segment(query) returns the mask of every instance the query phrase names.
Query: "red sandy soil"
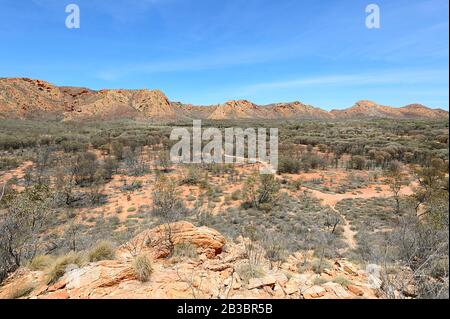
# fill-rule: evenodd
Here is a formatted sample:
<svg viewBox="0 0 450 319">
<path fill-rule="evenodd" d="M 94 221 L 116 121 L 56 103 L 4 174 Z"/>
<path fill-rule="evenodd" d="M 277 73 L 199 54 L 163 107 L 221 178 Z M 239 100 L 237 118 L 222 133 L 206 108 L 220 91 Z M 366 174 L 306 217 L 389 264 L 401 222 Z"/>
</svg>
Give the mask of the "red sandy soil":
<svg viewBox="0 0 450 319">
<path fill-rule="evenodd" d="M 106 184 L 103 192 L 108 195 L 106 203 L 100 207 L 94 208 L 80 208 L 76 210 L 79 221 L 99 215 L 106 217 L 118 216 L 121 222 L 126 221 L 129 216 L 138 214 L 141 206 L 152 207 L 152 193 L 154 189 L 155 175 L 151 173 L 138 177 L 133 177 L 121 174 L 115 175 L 111 181 Z M 356 248 L 355 232 L 351 230 L 351 224 L 334 208 L 340 200 L 349 199 L 382 197 L 387 198 L 393 196 L 387 184 L 379 184 L 373 184 L 355 191 L 339 194 L 326 193 L 305 187 L 295 192 L 288 191 L 288 193 L 298 194 L 303 191 L 307 191 L 314 197 L 321 200 L 322 204 L 329 206 L 343 217 L 344 222 L 343 227 L 343 235 L 350 249 Z M 221 200 L 214 203 L 216 207 L 208 210 L 213 214 L 217 214 L 229 207 L 237 207 L 241 204 L 241 200 L 225 203 L 224 196 L 230 196 L 235 190 L 242 190 L 245 177 L 258 170 L 261 164 L 242 164 L 235 167 L 237 174 L 243 177 L 241 181 L 230 183 L 225 176 L 221 177 L 210 176 L 210 184 L 221 187 L 223 191 Z M 330 169 L 324 171 L 318 170 L 306 173 L 296 174 L 285 174 L 281 177 L 293 181 L 301 180 L 306 181 L 317 179 L 325 179 L 324 184 L 332 182 L 338 184 L 346 180 L 350 172 L 340 169 Z M 197 186 L 181 185 L 179 189 L 180 195 L 185 201 L 185 205 L 189 208 L 194 208 L 195 200 L 191 201 L 186 200 L 190 194 L 197 199 L 204 191 Z M 27 161 L 15 169 L 0 173 L 1 181 L 6 181 L 14 177 L 22 178 L 26 169 L 32 166 L 33 162 Z M 138 181 L 142 183 L 141 188 L 132 192 L 124 192 L 119 189 L 125 184 L 129 185 Z M 402 188 L 400 194 L 404 196 L 412 195 L 416 182 Z M 171 178 L 177 179 L 183 174 L 182 170 L 174 167 L 167 175 Z M 368 178 L 368 172 L 352 172 L 354 175 L 358 174 Z M 207 200 L 205 200 L 202 209 L 207 210 Z M 127 211 L 133 206 L 134 211 Z"/>
</svg>

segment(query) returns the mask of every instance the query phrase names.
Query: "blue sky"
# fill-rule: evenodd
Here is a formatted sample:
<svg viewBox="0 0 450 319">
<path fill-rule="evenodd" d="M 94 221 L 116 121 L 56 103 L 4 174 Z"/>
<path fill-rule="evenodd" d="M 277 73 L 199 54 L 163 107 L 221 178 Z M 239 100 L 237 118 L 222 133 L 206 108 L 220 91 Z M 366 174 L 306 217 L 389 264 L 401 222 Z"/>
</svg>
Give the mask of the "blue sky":
<svg viewBox="0 0 450 319">
<path fill-rule="evenodd" d="M 232 99 L 248 99 L 259 104 L 297 100 L 326 109 L 349 107 L 359 99 L 369 99 L 385 105 L 401 106 L 411 103 L 420 103 L 433 107 L 448 109 L 449 31 L 448 0 L 277 0 L 31 0 L 2 0 L 0 14 L 0 77 L 22 76 L 43 79 L 59 85 L 86 86 L 94 89 L 109 88 L 160 88 L 171 100 L 197 104 L 216 104 Z M 79 4 L 81 14 L 81 28 L 69 30 L 65 26 L 65 6 L 71 3 Z M 371 3 L 377 3 L 381 10 L 381 29 L 369 29 L 365 27 L 366 6 Z"/>
</svg>

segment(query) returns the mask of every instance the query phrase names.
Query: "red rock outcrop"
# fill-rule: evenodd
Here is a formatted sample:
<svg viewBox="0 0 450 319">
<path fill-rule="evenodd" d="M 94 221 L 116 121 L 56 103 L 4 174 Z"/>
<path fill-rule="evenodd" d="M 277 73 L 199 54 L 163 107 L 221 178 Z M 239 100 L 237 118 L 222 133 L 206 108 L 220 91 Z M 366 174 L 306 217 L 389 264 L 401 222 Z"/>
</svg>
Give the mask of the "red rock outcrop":
<svg viewBox="0 0 450 319">
<path fill-rule="evenodd" d="M 174 109 L 165 95 L 160 90 L 105 90 L 95 91 L 84 88 L 68 87 L 58 87 L 44 81 L 21 78 L 2 78 L 0 82 L 0 118 L 22 118 L 45 117 L 53 116 L 59 119 L 69 120 L 84 119 L 101 119 L 127 117 L 139 117 L 163 119 L 174 119 L 176 115 Z"/>
<path fill-rule="evenodd" d="M 440 109 L 431 109 L 419 104 L 413 104 L 398 108 L 388 106 L 380 105 L 374 102 L 366 100 L 362 100 L 357 102 L 355 105 L 349 108 L 341 110 L 333 110 L 330 112 L 335 118 L 344 119 L 353 119 L 376 118 L 408 119 L 421 118 L 436 119 L 444 117 L 448 117 L 448 112 Z"/>
<path fill-rule="evenodd" d="M 167 257 L 170 253 L 170 248 L 175 245 L 184 244 L 190 244 L 197 248 L 198 255 L 205 254 L 208 258 L 212 258 L 221 253 L 222 249 L 225 244 L 225 238 L 218 232 L 212 229 L 205 227 L 197 227 L 188 222 L 183 221 L 178 223 L 165 224 L 150 230 L 144 231 L 127 243 L 119 248 L 119 253 L 125 256 L 131 252 L 140 252 L 149 253 L 154 259 Z"/>
<path fill-rule="evenodd" d="M 421 118 L 437 119 L 448 117 L 448 112 L 440 109 L 431 109 L 419 104 L 413 104 L 398 108 L 381 105 L 367 100 L 359 101 L 352 107 L 342 110 L 333 110 L 329 112 L 299 102 L 258 105 L 246 100 L 232 100 L 220 105 L 208 106 L 197 106 L 170 101 L 160 90 L 128 90 L 122 89 L 94 91 L 86 88 L 70 87 L 59 87 L 44 81 L 25 78 L 0 78 L 0 118 L 29 118 L 44 117 L 61 120 L 105 119 L 118 118 L 138 118 L 170 120 L 203 119 L 219 120 L 258 119 L 348 119 L 381 118 L 406 119 Z"/>
<path fill-rule="evenodd" d="M 46 285 L 46 271 L 32 271 L 26 268 L 21 268 L 7 278 L 0 287 L 0 298 L 68 299 L 103 298 L 175 298 L 179 299 L 198 298 L 303 298 L 307 299 L 326 298 L 379 298 L 379 291 L 372 287 L 365 272 L 358 269 L 344 258 L 335 260 L 330 269 L 324 269 L 320 275 L 310 271 L 299 272 L 297 265 L 312 256 L 300 252 L 293 254 L 279 267 L 274 269 L 265 258 L 259 266 L 263 269 L 263 275 L 259 278 L 251 278 L 246 282 L 240 275 L 239 269 L 248 262 L 245 256 L 244 239 L 238 239 L 237 243 L 228 243 L 225 248 L 225 238 L 215 230 L 205 227 L 197 227 L 187 222 L 178 222 L 171 225 L 171 238 L 172 244 L 188 243 L 198 248 L 199 258 L 168 257 L 167 252 L 167 229 L 162 226 L 143 232 L 118 249 L 115 260 L 106 260 L 89 263 L 81 267 L 73 265 L 68 266 L 64 275 L 51 285 Z M 146 254 L 150 257 L 152 272 L 147 282 L 139 282 L 133 268 L 133 257 L 138 254 Z M 333 282 L 338 277 L 350 283 L 346 285 Z M 130 247 L 137 248 L 131 253 Z"/>
</svg>

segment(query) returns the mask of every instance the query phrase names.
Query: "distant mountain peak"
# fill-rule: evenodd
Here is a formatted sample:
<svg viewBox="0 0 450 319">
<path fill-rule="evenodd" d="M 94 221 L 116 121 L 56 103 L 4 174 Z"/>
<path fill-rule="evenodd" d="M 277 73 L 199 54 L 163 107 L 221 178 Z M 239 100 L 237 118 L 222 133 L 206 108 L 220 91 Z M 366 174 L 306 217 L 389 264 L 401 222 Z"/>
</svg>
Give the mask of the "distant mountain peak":
<svg viewBox="0 0 450 319">
<path fill-rule="evenodd" d="M 414 104 L 410 104 L 402 107 L 402 108 L 411 109 L 427 109 L 427 107 L 421 104 L 415 103 Z"/>
<path fill-rule="evenodd" d="M 372 101 L 366 100 L 357 101 L 352 107 L 341 110 L 333 110 L 329 112 L 298 101 L 282 103 L 275 103 L 261 106 L 244 99 L 236 100 L 230 100 L 220 105 L 206 106 L 198 106 L 176 102 L 171 102 L 161 90 L 141 89 L 136 90 L 124 89 L 105 89 L 97 91 L 82 87 L 56 86 L 46 81 L 27 78 L 0 78 L 0 118 L 13 118 L 50 117 L 63 120 L 120 118 L 136 118 L 140 117 L 152 119 L 212 119 L 216 120 L 233 119 L 350 119 L 373 118 L 392 118 L 397 119 L 426 118 L 435 119 L 448 117 L 448 112 L 440 109 L 432 109 L 420 104 L 412 104 L 398 108 L 380 105 Z"/>
<path fill-rule="evenodd" d="M 222 105 L 227 106 L 233 107 L 248 108 L 254 108 L 257 106 L 250 101 L 243 99 L 239 100 L 231 100 L 227 101 Z"/>
<path fill-rule="evenodd" d="M 372 101 L 368 100 L 360 100 L 355 103 L 355 106 L 368 107 L 375 107 L 379 106 L 378 104 Z"/>
</svg>

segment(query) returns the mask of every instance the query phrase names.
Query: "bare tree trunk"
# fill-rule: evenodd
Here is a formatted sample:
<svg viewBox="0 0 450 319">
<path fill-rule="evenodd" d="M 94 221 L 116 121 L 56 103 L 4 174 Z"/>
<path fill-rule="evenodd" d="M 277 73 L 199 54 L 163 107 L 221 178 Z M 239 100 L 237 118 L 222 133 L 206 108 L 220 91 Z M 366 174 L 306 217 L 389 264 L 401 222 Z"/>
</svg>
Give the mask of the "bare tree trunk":
<svg viewBox="0 0 450 319">
<path fill-rule="evenodd" d="M 0 201 L 1 201 L 4 195 L 6 187 L 6 183 L 3 184 L 2 192 L 0 196 Z"/>
</svg>

